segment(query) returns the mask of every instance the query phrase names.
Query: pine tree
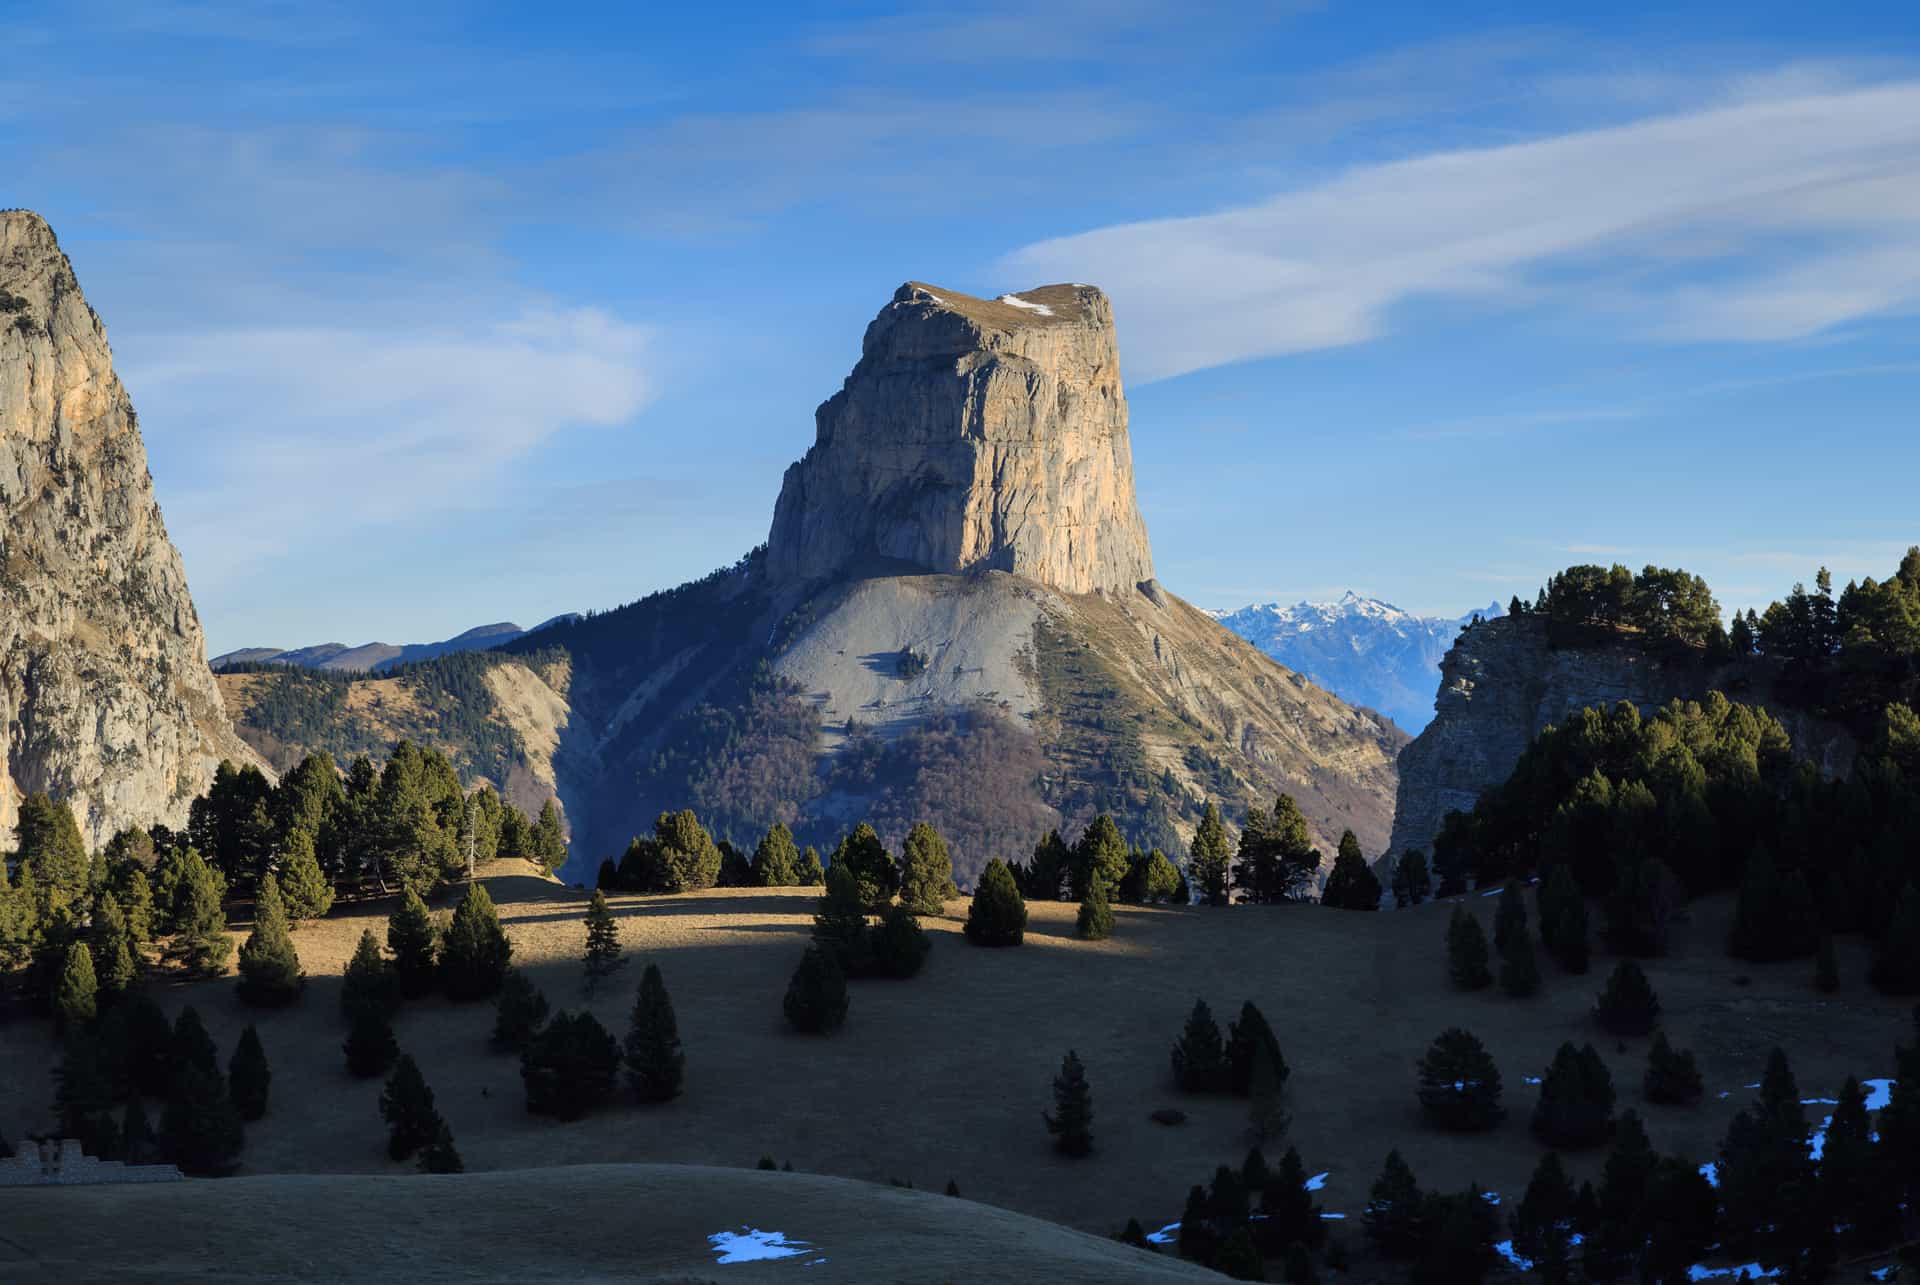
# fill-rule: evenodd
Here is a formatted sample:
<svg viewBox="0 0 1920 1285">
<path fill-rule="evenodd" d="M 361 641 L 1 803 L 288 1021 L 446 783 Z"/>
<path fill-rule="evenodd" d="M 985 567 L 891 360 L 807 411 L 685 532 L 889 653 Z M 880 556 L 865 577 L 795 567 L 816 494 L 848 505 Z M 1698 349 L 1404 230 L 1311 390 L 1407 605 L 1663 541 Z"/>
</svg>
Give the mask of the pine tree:
<svg viewBox="0 0 1920 1285">
<path fill-rule="evenodd" d="M 1128 864 L 1128 853 L 1125 840 L 1111 817 L 1103 813 L 1097 816 L 1088 825 L 1072 849 L 1069 867 L 1069 891 L 1075 900 L 1083 900 L 1093 879 L 1104 880 L 1111 890 L 1125 876 Z"/>
<path fill-rule="evenodd" d="M 1500 983 L 1504 993 L 1513 998 L 1525 998 L 1537 993 L 1542 981 L 1530 934 L 1523 930 L 1511 933 L 1502 951 Z"/>
<path fill-rule="evenodd" d="M 859 886 L 863 906 L 870 912 L 877 912 L 899 889 L 900 870 L 871 824 L 862 822 L 842 840 L 832 855 L 828 866 L 843 866 L 853 874 Z"/>
<path fill-rule="evenodd" d="M 255 926 L 239 952 L 240 979 L 235 989 L 243 1002 L 253 1006 L 276 1007 L 288 1005 L 299 997 L 304 981 L 298 957 L 290 935 L 285 909 L 274 876 L 267 874 L 259 882 L 255 908 Z"/>
<path fill-rule="evenodd" d="M 161 1118 L 159 1140 L 161 1154 L 190 1176 L 217 1176 L 233 1169 L 244 1143 L 243 1124 L 220 1076 L 196 1066 L 182 1066 L 174 1076 Z"/>
<path fill-rule="evenodd" d="M 1920 993 L 1920 884 L 1909 881 L 1899 895 L 1888 926 L 1881 934 L 1873 952 L 1870 979 L 1875 987 L 1888 994 L 1905 995 Z"/>
<path fill-rule="evenodd" d="M 1531 1123 L 1532 1133 L 1548 1146 L 1563 1149 L 1577 1149 L 1595 1146 L 1606 1140 L 1612 1130 L 1615 1095 L 1609 1071 L 1591 1043 L 1577 1049 L 1569 1042 L 1562 1044 L 1542 1081 Z"/>
<path fill-rule="evenodd" d="M 1428 1223 L 1427 1199 L 1419 1187 L 1413 1172 L 1396 1149 L 1387 1155 L 1380 1175 L 1371 1186 L 1368 1202 L 1362 1216 L 1365 1233 L 1384 1257 L 1404 1261 L 1415 1257 L 1423 1247 Z"/>
<path fill-rule="evenodd" d="M 789 983 L 783 1006 L 786 1018 L 794 1030 L 804 1033 L 823 1034 L 838 1030 L 845 1020 L 848 1004 L 845 976 L 835 959 L 817 947 L 809 947 L 803 954 Z"/>
<path fill-rule="evenodd" d="M 1321 897 L 1322 904 L 1334 908 L 1361 911 L 1378 911 L 1382 891 L 1379 880 L 1366 861 L 1356 838 L 1350 829 L 1342 834 L 1336 858 Z"/>
<path fill-rule="evenodd" d="M 1451 982 L 1456 988 L 1469 991 L 1483 989 L 1493 981 L 1489 968 L 1487 938 L 1476 917 L 1457 903 L 1450 917 L 1447 934 L 1448 965 Z"/>
<path fill-rule="evenodd" d="M 817 947 L 833 956 L 843 973 L 849 976 L 860 976 L 870 971 L 872 963 L 865 904 L 857 877 L 850 866 L 837 862 L 827 872 L 824 892 L 817 902 L 811 937 Z"/>
<path fill-rule="evenodd" d="M 809 844 L 803 851 L 799 865 L 799 877 L 797 881 L 800 886 L 820 887 L 824 885 L 825 871 L 817 849 Z"/>
<path fill-rule="evenodd" d="M 1250 1095 L 1256 1061 L 1263 1055 L 1269 1057 L 1282 1085 L 1290 1072 L 1271 1027 L 1260 1010 L 1250 1001 L 1245 1001 L 1237 1019 L 1229 1024 L 1225 1046 L 1225 1054 L 1228 1070 L 1228 1086 L 1231 1092 L 1242 1097 Z"/>
<path fill-rule="evenodd" d="M 1289 1146 L 1277 1170 L 1258 1183 L 1248 1181 L 1249 1190 L 1259 1190 L 1259 1206 L 1263 1219 L 1256 1233 L 1256 1239 L 1266 1251 L 1272 1252 L 1297 1243 L 1315 1249 L 1325 1241 L 1326 1229 L 1319 1207 L 1306 1187 L 1307 1175 L 1297 1149 Z"/>
<path fill-rule="evenodd" d="M 1181 1036 L 1173 1047 L 1171 1055 L 1173 1077 L 1176 1085 L 1185 1092 L 1206 1093 L 1226 1091 L 1230 1084 L 1228 1065 L 1221 1033 L 1205 1001 L 1197 998 Z"/>
<path fill-rule="evenodd" d="M 424 901 L 416 891 L 410 887 L 403 891 L 399 903 L 388 919 L 386 939 L 387 949 L 394 955 L 394 967 L 401 995 L 407 999 L 417 999 L 431 992 L 437 980 L 436 962 L 439 946 L 434 925 Z"/>
<path fill-rule="evenodd" d="M 442 1119 L 433 1138 L 420 1152 L 417 1167 L 420 1172 L 427 1174 L 458 1174 L 464 1172 L 463 1161 L 455 1146 L 450 1128 Z"/>
<path fill-rule="evenodd" d="M 1405 908 L 1421 904 L 1431 896 L 1432 888 L 1426 857 L 1422 850 L 1410 848 L 1405 850 L 1394 871 L 1392 886 L 1397 908 Z"/>
<path fill-rule="evenodd" d="M 384 1087 L 380 1100 L 381 1116 L 389 1128 L 388 1151 L 391 1160 L 404 1160 L 432 1142 L 444 1124 L 435 1107 L 434 1097 L 412 1055 L 402 1053 Z"/>
<path fill-rule="evenodd" d="M 1692 1160 L 1678 1156 L 1659 1157 L 1648 1188 L 1645 1216 L 1646 1243 L 1640 1258 L 1641 1278 L 1653 1281 L 1691 1280 L 1691 1266 L 1707 1256 L 1717 1241 L 1718 1198 L 1712 1185 Z"/>
<path fill-rule="evenodd" d="M 46 792 L 33 792 L 20 802 L 14 829 L 17 862 L 23 871 L 30 872 L 36 884 L 60 895 L 63 900 L 74 900 L 86 890 L 90 868 L 86 844 L 68 804 L 53 801 Z"/>
<path fill-rule="evenodd" d="M 1266 1281 L 1264 1264 L 1247 1226 L 1242 1225 L 1226 1237 L 1213 1263 L 1216 1270 L 1232 1279 L 1247 1281 Z"/>
<path fill-rule="evenodd" d="M 512 946 L 501 926 L 495 906 L 483 883 L 471 883 L 455 911 L 441 949 L 440 968 L 448 998 L 459 1002 L 488 998 L 497 993 L 511 961 Z"/>
<path fill-rule="evenodd" d="M 1850 1075 L 1841 1089 L 1831 1118 L 1827 1124 L 1818 1177 L 1822 1207 L 1828 1223 L 1845 1226 L 1841 1236 L 1849 1250 L 1871 1249 L 1888 1244 L 1898 1232 L 1901 1219 L 1899 1192 L 1884 1150 L 1875 1143 L 1864 1093 L 1858 1081 Z"/>
<path fill-rule="evenodd" d="M 1215 906 L 1228 905 L 1232 856 L 1223 822 L 1216 804 L 1208 800 L 1189 849 L 1188 869 L 1192 880 L 1205 904 Z"/>
<path fill-rule="evenodd" d="M 527 1109 L 530 1113 L 553 1116 L 563 1121 L 577 1120 L 613 1095 L 620 1064 L 620 1049 L 615 1040 L 587 1010 L 576 1013 L 560 1012 L 532 1038 L 522 1056 L 522 1077 L 526 1090 Z"/>
<path fill-rule="evenodd" d="M 753 882 L 759 886 L 768 887 L 790 886 L 800 882 L 800 857 L 790 830 L 784 822 L 775 822 L 756 847 L 752 860 Z"/>
<path fill-rule="evenodd" d="M 218 1079 L 220 1074 L 217 1050 L 196 1009 L 190 1004 L 181 1010 L 174 1024 L 169 1043 L 169 1055 L 172 1071 L 190 1068 Z"/>
<path fill-rule="evenodd" d="M 514 968 L 508 970 L 495 1001 L 496 1017 L 489 1045 L 498 1052 L 522 1052 L 547 1018 L 549 1010 L 548 1000 L 523 970 Z"/>
<path fill-rule="evenodd" d="M 371 1013 L 384 1020 L 389 1019 L 397 1009 L 400 999 L 396 972 L 382 955 L 371 928 L 364 928 L 354 953 L 345 969 L 341 994 L 341 1013 L 350 1022 L 363 1013 Z"/>
<path fill-rule="evenodd" d="M 1027 919 L 1026 905 L 1005 863 L 996 858 L 989 862 L 975 891 L 963 932 L 968 940 L 977 945 L 994 946 L 1019 946 L 1022 942 Z"/>
<path fill-rule="evenodd" d="M 618 927 L 603 892 L 596 890 L 593 894 L 586 917 L 585 971 L 587 994 L 592 995 L 600 984 L 623 965 Z"/>
<path fill-rule="evenodd" d="M 1305 1244 L 1296 1241 L 1286 1248 L 1284 1260 L 1283 1275 L 1288 1285 L 1317 1285 L 1318 1278 L 1311 1253 Z"/>
<path fill-rule="evenodd" d="M 1437 1037 L 1420 1062 L 1419 1101 L 1428 1119 L 1439 1127 L 1456 1131 L 1477 1131 L 1494 1128 L 1504 1113 L 1500 1105 L 1501 1079 L 1496 1066 L 1478 1039 L 1461 1028 L 1449 1028 Z"/>
<path fill-rule="evenodd" d="M 1590 1278 L 1609 1281 L 1627 1273 L 1634 1254 L 1645 1241 L 1647 1225 L 1647 1200 L 1658 1161 L 1636 1112 L 1629 1110 L 1621 1115 L 1597 1195 L 1597 1221 L 1583 1248 L 1584 1265 Z"/>
<path fill-rule="evenodd" d="M 1643 1092 L 1648 1101 L 1659 1104 L 1686 1105 L 1699 1100 L 1703 1092 L 1702 1078 L 1691 1051 L 1675 1051 L 1663 1031 L 1656 1035 L 1649 1054 L 1649 1060 L 1643 1083 Z"/>
<path fill-rule="evenodd" d="M 1808 957 L 1818 949 L 1819 917 L 1804 875 L 1797 871 L 1782 875 L 1768 850 L 1761 847 L 1750 858 L 1739 889 L 1729 950 L 1734 956 L 1759 963 Z"/>
<path fill-rule="evenodd" d="M 543 803 L 533 827 L 532 845 L 533 851 L 531 855 L 544 872 L 551 873 L 563 867 L 567 858 L 567 844 L 558 809 L 553 798 L 549 797 Z"/>
<path fill-rule="evenodd" d="M 1719 1189 L 1725 1213 L 1723 1229 L 1731 1253 L 1768 1252 L 1770 1256 L 1789 1250 L 1806 1207 L 1817 1207 L 1815 1168 L 1808 1151 L 1809 1133 L 1797 1086 L 1784 1053 L 1777 1047 L 1771 1051 L 1757 1102 L 1734 1115 L 1720 1150 L 1718 1167 Z"/>
<path fill-rule="evenodd" d="M 1527 914 L 1521 884 L 1516 880 L 1509 880 L 1501 891 L 1494 917 L 1493 942 L 1495 950 L 1504 957 L 1513 938 L 1527 936 Z"/>
<path fill-rule="evenodd" d="M 1076 921 L 1076 934 L 1081 940 L 1094 941 L 1104 940 L 1112 936 L 1114 917 L 1109 899 L 1107 884 L 1104 878 L 1096 876 L 1089 882 L 1086 894 L 1080 904 Z"/>
<path fill-rule="evenodd" d="M 716 886 L 723 887 L 747 887 L 755 885 L 750 858 L 729 840 L 722 839 L 716 842 L 720 855 L 720 863 Z"/>
<path fill-rule="evenodd" d="M 314 836 L 303 830 L 297 830 L 289 835 L 281 855 L 280 886 L 288 918 L 294 922 L 319 918 L 327 914 L 334 902 L 334 889 L 321 868 L 316 853 Z"/>
<path fill-rule="evenodd" d="M 1013 862 L 1010 869 L 1023 896 L 1033 900 L 1056 901 L 1061 899 L 1063 886 L 1068 879 L 1073 859 L 1072 852 L 1057 830 L 1050 830 L 1035 847 L 1030 861 L 1024 868 Z"/>
<path fill-rule="evenodd" d="M 911 828 L 903 844 L 900 898 L 902 904 L 915 914 L 936 916 L 944 914 L 946 902 L 958 897 L 958 890 L 954 883 L 952 862 L 946 842 L 931 825 L 921 821 Z"/>
<path fill-rule="evenodd" d="M 71 1030 L 65 1039 L 62 1057 L 54 1072 L 56 1088 L 54 1101 L 61 1135 L 79 1139 L 87 1150 L 99 1157 L 106 1145 L 118 1141 L 111 1114 L 116 1097 L 109 1057 L 97 1030 Z"/>
<path fill-rule="evenodd" d="M 1920 1004 L 1913 1011 L 1915 1042 L 1912 1046 L 1896 1045 L 1894 1050 L 1895 1078 L 1890 1091 L 1890 1100 L 1878 1115 L 1878 1127 L 1889 1162 L 1891 1187 L 1912 1205 L 1920 1196 Z"/>
<path fill-rule="evenodd" d="M 181 964 L 190 972 L 207 976 L 223 972 L 234 945 L 227 934 L 223 904 L 224 880 L 204 862 L 196 850 L 188 847 L 175 866 L 171 921 L 175 934 L 165 953 L 169 959 Z"/>
<path fill-rule="evenodd" d="M 258 1120 L 265 1114 L 268 1105 L 271 1072 L 255 1026 L 249 1023 L 244 1030 L 229 1064 L 228 1084 L 231 1100 L 242 1119 L 246 1121 Z"/>
<path fill-rule="evenodd" d="M 136 1094 L 158 1097 L 164 1094 L 175 1067 L 172 1027 L 155 1001 L 145 994 L 135 993 L 125 998 L 118 1008 L 126 1023 L 127 1037 L 127 1068 L 131 1088 Z"/>
<path fill-rule="evenodd" d="M 1254 1044 L 1248 1085 L 1249 1112 L 1249 1135 L 1258 1143 L 1274 1141 L 1285 1135 L 1291 1124 L 1291 1118 L 1283 1104 L 1284 1085 L 1289 1072 L 1276 1047 L 1269 1040 Z"/>
<path fill-rule="evenodd" d="M 1063 1060 L 1060 1071 L 1053 1081 L 1054 1112 L 1043 1116 L 1057 1151 L 1068 1156 L 1081 1157 L 1090 1153 L 1093 1146 L 1091 1130 L 1092 1103 L 1083 1065 L 1075 1052 L 1070 1050 Z"/>
<path fill-rule="evenodd" d="M 902 979 L 915 975 L 922 966 L 931 948 L 931 942 L 910 909 L 902 904 L 894 904 L 884 910 L 878 922 L 868 932 L 873 973 L 882 977 Z"/>
<path fill-rule="evenodd" d="M 1620 1036 L 1638 1036 L 1650 1033 L 1659 1018 L 1659 1003 L 1644 972 L 1633 959 L 1624 959 L 1617 964 L 1597 1002 L 1594 1017 L 1605 1030 Z"/>
<path fill-rule="evenodd" d="M 89 933 L 89 944 L 99 996 L 109 1002 L 126 993 L 138 979 L 137 943 L 117 900 L 109 893 L 102 893 L 97 900 Z"/>
<path fill-rule="evenodd" d="M 1570 1278 L 1570 1258 L 1574 1228 L 1575 1193 L 1557 1153 L 1550 1151 L 1539 1162 L 1522 1199 L 1510 1220 L 1514 1253 L 1533 1264 L 1533 1268 L 1548 1285 L 1564 1285 Z"/>
<path fill-rule="evenodd" d="M 97 985 L 92 955 L 84 943 L 76 940 L 67 949 L 64 963 L 53 993 L 52 1000 L 56 1029 L 63 1031 L 75 1031 L 93 1022 L 98 1010 Z"/>
<path fill-rule="evenodd" d="M 684 1056 L 677 1028 L 677 1019 L 657 965 L 649 963 L 643 973 L 625 1042 L 625 1062 L 628 1082 L 641 1102 L 653 1103 L 669 1101 L 681 1093 L 684 1077 Z"/>
<path fill-rule="evenodd" d="M 350 1074 L 358 1078 L 372 1078 L 388 1071 L 399 1057 L 397 1042 L 388 1016 L 375 1009 L 363 1009 L 350 1016 L 349 1034 L 342 1047 Z"/>
<path fill-rule="evenodd" d="M 1566 862 L 1552 867 L 1543 879 L 1538 894 L 1539 930 L 1542 941 L 1562 971 L 1573 974 L 1584 974 L 1589 968 L 1590 934 L 1585 901 Z"/>
<path fill-rule="evenodd" d="M 1497 1214 L 1480 1192 L 1477 1182 L 1470 1182 L 1462 1192 L 1450 1197 L 1432 1196 L 1434 1232 L 1410 1279 L 1417 1285 L 1478 1285 L 1497 1261 L 1492 1247 L 1498 1224 Z"/>
</svg>

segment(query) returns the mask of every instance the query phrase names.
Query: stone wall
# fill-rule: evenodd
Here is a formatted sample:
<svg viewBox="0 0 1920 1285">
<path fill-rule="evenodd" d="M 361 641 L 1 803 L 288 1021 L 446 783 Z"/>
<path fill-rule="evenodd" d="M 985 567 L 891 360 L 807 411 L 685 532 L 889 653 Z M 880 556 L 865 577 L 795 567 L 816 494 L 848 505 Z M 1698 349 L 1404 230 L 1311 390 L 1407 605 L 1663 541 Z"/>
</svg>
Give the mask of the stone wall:
<svg viewBox="0 0 1920 1285">
<path fill-rule="evenodd" d="M 14 1156 L 0 1159 L 0 1187 L 182 1181 L 185 1176 L 172 1164 L 129 1165 L 119 1161 L 106 1161 L 85 1155 L 79 1141 L 74 1139 L 49 1139 L 36 1142 L 31 1140 L 18 1143 Z"/>
</svg>

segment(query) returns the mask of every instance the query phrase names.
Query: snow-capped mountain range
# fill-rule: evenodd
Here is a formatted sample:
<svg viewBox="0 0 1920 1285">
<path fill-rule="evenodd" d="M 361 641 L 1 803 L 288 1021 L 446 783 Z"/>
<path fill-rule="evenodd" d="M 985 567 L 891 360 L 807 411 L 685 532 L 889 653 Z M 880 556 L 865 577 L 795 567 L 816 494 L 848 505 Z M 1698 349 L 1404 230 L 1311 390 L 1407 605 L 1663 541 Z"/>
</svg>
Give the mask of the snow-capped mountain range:
<svg viewBox="0 0 1920 1285">
<path fill-rule="evenodd" d="M 1418 734 L 1432 718 L 1441 660 L 1463 625 L 1475 615 L 1488 619 L 1506 614 L 1498 602 L 1459 617 L 1421 617 L 1349 590 L 1337 602 L 1251 605 L 1235 610 L 1208 613 L 1276 660 L 1352 704 L 1366 705 L 1387 715 L 1410 734 Z"/>
</svg>

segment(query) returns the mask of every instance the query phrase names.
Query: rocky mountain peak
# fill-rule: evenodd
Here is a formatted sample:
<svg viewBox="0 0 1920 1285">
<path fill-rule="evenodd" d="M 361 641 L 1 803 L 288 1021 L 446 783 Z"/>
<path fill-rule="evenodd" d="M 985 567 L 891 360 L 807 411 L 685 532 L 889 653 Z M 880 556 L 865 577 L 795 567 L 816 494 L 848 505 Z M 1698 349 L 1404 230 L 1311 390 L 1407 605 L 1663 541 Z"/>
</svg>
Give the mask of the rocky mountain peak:
<svg viewBox="0 0 1920 1285">
<path fill-rule="evenodd" d="M 768 567 L 775 576 L 807 582 L 862 568 L 913 568 L 933 572 L 1008 571 L 1071 594 L 1131 590 L 1152 578 L 1151 551 L 1135 499 L 1128 422 L 1110 302 L 1100 290 L 1083 284 L 1051 285 L 988 300 L 920 282 L 908 282 L 866 328 L 862 356 L 840 390 L 816 410 L 817 442 L 786 474 L 769 536 Z"/>
<path fill-rule="evenodd" d="M 46 221 L 27 210 L 0 211 L 0 755 L 0 846 L 8 846 L 22 796 L 40 790 L 70 803 L 89 843 L 99 844 L 125 823 L 180 822 L 222 757 L 255 761 L 233 732 L 206 662 L 204 640 L 179 556 L 164 530 L 130 398 L 115 374 L 103 324 L 83 298 L 75 274 Z"/>
</svg>

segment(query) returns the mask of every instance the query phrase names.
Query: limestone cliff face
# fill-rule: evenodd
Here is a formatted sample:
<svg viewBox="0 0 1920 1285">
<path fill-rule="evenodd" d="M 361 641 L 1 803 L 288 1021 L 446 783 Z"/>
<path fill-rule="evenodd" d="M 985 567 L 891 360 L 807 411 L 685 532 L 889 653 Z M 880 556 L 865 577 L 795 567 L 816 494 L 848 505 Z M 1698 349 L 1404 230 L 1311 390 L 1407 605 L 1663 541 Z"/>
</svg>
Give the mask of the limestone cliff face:
<svg viewBox="0 0 1920 1285">
<path fill-rule="evenodd" d="M 1548 725 L 1561 723 L 1584 707 L 1608 708 L 1625 699 L 1649 713 L 1675 699 L 1696 700 L 1715 688 L 1742 702 L 1766 705 L 1792 737 L 1796 755 L 1811 759 L 1829 775 L 1849 768 L 1856 747 L 1843 729 L 1768 703 L 1769 675 L 1753 666 L 1715 667 L 1649 655 L 1631 647 L 1554 648 L 1545 618 L 1521 616 L 1488 620 L 1463 632 L 1443 660 L 1433 722 L 1399 754 L 1396 808 L 1389 854 L 1417 848 L 1428 852 L 1447 812 L 1470 810 L 1483 790 L 1506 780 L 1531 738 Z"/>
<path fill-rule="evenodd" d="M 786 473 L 769 537 L 769 570 L 777 577 L 810 582 L 849 568 L 897 563 L 942 574 L 1002 570 L 1072 594 L 1132 588 L 1152 578 L 1151 553 L 1135 500 L 1128 426 L 1110 303 L 1090 285 L 1055 285 L 990 301 L 909 282 L 867 327 L 861 359 L 839 392 L 816 411 L 817 443 Z"/>
<path fill-rule="evenodd" d="M 46 222 L 28 211 L 0 211 L 0 736 L 0 846 L 10 846 L 20 798 L 40 789 L 70 803 L 89 843 L 99 844 L 126 823 L 183 823 L 190 799 L 205 787 L 221 757 L 255 761 L 233 732 L 205 659 L 204 640 L 178 554 L 166 535 L 130 399 L 114 372 L 106 336 Z"/>
</svg>

